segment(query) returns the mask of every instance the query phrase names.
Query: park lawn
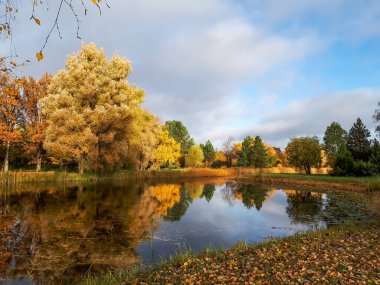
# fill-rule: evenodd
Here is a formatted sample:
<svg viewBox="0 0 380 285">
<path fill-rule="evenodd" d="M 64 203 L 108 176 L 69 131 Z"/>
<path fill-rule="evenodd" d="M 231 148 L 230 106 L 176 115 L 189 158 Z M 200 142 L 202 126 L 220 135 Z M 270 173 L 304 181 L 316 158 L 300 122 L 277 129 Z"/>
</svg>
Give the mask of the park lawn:
<svg viewBox="0 0 380 285">
<path fill-rule="evenodd" d="M 250 174 L 244 175 L 242 181 L 266 184 L 281 187 L 308 189 L 342 190 L 357 192 L 365 192 L 380 191 L 380 177 L 339 177 L 320 174 L 313 174 L 309 175 L 303 174 L 293 174 L 271 173 L 259 173 L 257 174 Z"/>
<path fill-rule="evenodd" d="M 272 177 L 287 178 L 305 180 L 317 180 L 321 181 L 342 182 L 351 182 L 372 183 L 380 183 L 380 176 L 362 177 L 355 177 L 349 176 L 345 177 L 341 176 L 333 176 L 326 174 L 298 174 L 276 173 L 261 173 L 260 175 L 268 177 Z"/>
</svg>

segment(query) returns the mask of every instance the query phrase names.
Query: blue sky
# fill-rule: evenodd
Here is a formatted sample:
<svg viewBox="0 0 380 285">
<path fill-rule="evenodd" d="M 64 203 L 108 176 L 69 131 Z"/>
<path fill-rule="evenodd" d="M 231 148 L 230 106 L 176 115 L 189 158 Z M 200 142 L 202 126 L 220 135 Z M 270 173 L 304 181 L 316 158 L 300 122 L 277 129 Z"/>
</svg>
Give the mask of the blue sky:
<svg viewBox="0 0 380 285">
<path fill-rule="evenodd" d="M 333 121 L 339 122 L 348 130 L 357 117 L 361 117 L 370 130 L 374 130 L 372 116 L 380 97 L 380 0 L 246 0 L 242 1 L 222 0 L 123 0 L 109 0 L 110 9 L 104 8 L 101 17 L 95 9 L 90 9 L 87 16 L 81 15 L 81 37 L 84 42 L 92 42 L 105 49 L 107 56 L 117 53 L 131 60 L 134 72 L 128 80 L 147 90 L 145 107 L 160 117 L 163 121 L 176 119 L 184 122 L 198 144 L 210 138 L 218 147 L 229 135 L 239 140 L 248 135 L 260 135 L 272 145 L 284 147 L 291 136 L 316 135 L 321 138 L 326 127 Z M 33 60 L 29 66 L 19 72 L 38 77 L 45 71 L 53 73 L 62 68 L 67 55 L 77 51 L 82 43 L 75 36 L 75 23 L 68 10 L 63 12 L 61 22 L 62 40 L 54 33 L 45 50 L 45 59 L 39 63 L 34 61 L 34 53 L 40 49 L 53 19 L 54 3 L 50 1 L 50 13 L 46 13 L 44 7 L 37 12 L 42 24 L 40 28 L 29 21 L 30 7 L 24 3 L 15 30 L 14 42 L 20 57 Z M 1 54 L 7 54 L 9 47 L 3 44 Z"/>
</svg>

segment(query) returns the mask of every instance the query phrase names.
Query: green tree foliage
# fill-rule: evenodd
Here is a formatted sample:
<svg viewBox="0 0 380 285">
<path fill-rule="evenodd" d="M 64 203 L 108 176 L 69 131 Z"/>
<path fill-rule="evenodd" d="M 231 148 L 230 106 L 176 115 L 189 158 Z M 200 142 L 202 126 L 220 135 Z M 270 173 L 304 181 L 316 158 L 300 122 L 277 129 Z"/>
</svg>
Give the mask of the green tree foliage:
<svg viewBox="0 0 380 285">
<path fill-rule="evenodd" d="M 379 108 L 375 110 L 375 112 L 373 116 L 374 122 L 378 124 L 376 127 L 376 131 L 378 136 L 380 137 L 380 102 L 378 102 L 378 106 Z"/>
<path fill-rule="evenodd" d="M 191 137 L 187 129 L 183 124 L 181 121 L 177 121 L 173 120 L 174 121 L 167 121 L 165 124 L 165 129 L 169 131 L 169 136 L 173 138 L 177 142 L 181 145 L 181 153 L 182 155 L 187 154 L 190 148 L 190 147 L 194 145 L 194 141 Z"/>
<path fill-rule="evenodd" d="M 216 190 L 215 185 L 211 184 L 205 184 L 203 190 L 203 194 L 202 192 L 201 198 L 204 197 L 208 201 L 206 202 L 210 202 L 214 194 L 215 190 Z"/>
<path fill-rule="evenodd" d="M 268 155 L 264 144 L 260 136 L 256 136 L 254 142 L 254 144 L 252 150 L 252 158 L 251 165 L 256 168 L 263 168 L 267 166 L 268 159 Z"/>
<path fill-rule="evenodd" d="M 370 152 L 370 146 L 371 146 L 369 138 L 370 137 L 370 133 L 359 117 L 349 131 L 347 142 L 347 149 L 352 153 L 354 160 L 361 160 L 365 161 L 368 159 Z"/>
<path fill-rule="evenodd" d="M 249 209 L 253 207 L 254 206 L 258 212 L 261 208 L 262 208 L 263 204 L 268 196 L 268 189 L 263 187 L 254 185 L 246 184 L 241 184 L 243 185 L 239 185 L 237 189 L 237 193 L 241 194 L 242 200 L 243 203 L 245 207 Z"/>
<path fill-rule="evenodd" d="M 254 140 L 251 136 L 248 136 L 243 140 L 241 150 L 238 152 L 237 157 L 238 161 L 237 162 L 238 166 L 247 167 L 252 165 L 252 152 L 253 148 Z"/>
<path fill-rule="evenodd" d="M 191 146 L 187 154 L 185 154 L 185 166 L 188 167 L 201 167 L 203 164 L 204 157 L 202 149 L 201 150 L 200 146 Z"/>
<path fill-rule="evenodd" d="M 324 146 L 323 146 L 328 158 L 328 165 L 333 166 L 336 160 L 336 158 L 339 152 L 346 148 L 347 138 L 347 132 L 342 128 L 340 124 L 336 122 L 332 122 L 330 126 L 328 126 L 326 130 L 323 138 L 324 144 Z"/>
<path fill-rule="evenodd" d="M 380 145 L 379 141 L 375 139 L 372 146 L 371 151 L 370 162 L 373 166 L 373 171 L 372 175 L 380 176 Z"/>
<path fill-rule="evenodd" d="M 303 169 L 307 174 L 311 174 L 311 167 L 320 167 L 322 163 L 321 147 L 316 137 L 301 137 L 299 138 L 292 138 L 290 142 L 287 146 L 285 150 L 288 162 L 292 166 L 298 169 Z"/>
<path fill-rule="evenodd" d="M 209 165 L 213 162 L 215 158 L 216 152 L 210 140 L 208 140 L 205 145 L 201 144 L 200 147 L 201 147 L 203 151 L 204 159 L 207 165 Z"/>
<path fill-rule="evenodd" d="M 333 170 L 331 174 L 333 175 L 340 176 L 349 176 L 354 175 L 355 171 L 354 166 L 354 160 L 352 155 L 351 152 L 344 148 L 337 155 Z"/>
<path fill-rule="evenodd" d="M 373 144 L 371 145 L 369 157 L 367 160 L 361 160 L 359 159 L 355 160 L 352 155 L 348 150 L 344 150 L 339 153 L 333 170 L 331 174 L 339 176 L 376 176 L 380 175 L 380 145 L 378 141 L 374 140 Z"/>
<path fill-rule="evenodd" d="M 323 208 L 323 199 L 322 194 L 303 191 L 296 191 L 293 193 L 287 193 L 287 203 L 286 212 L 293 223 L 299 223 L 308 224 L 315 223 L 315 221 L 320 219 L 319 214 L 320 216 Z"/>
</svg>

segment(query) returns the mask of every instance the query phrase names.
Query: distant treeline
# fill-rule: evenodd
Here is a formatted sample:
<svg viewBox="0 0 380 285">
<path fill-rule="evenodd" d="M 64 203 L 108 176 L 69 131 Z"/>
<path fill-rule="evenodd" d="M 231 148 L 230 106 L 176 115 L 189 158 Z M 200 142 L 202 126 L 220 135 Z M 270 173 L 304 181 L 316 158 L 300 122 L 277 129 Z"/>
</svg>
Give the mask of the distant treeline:
<svg viewBox="0 0 380 285">
<path fill-rule="evenodd" d="M 109 59 L 93 44 L 84 45 L 77 54 L 68 57 L 65 68 L 54 75 L 46 74 L 38 81 L 31 77 L 16 78 L 6 71 L 0 72 L 0 155 L 2 170 L 7 173 L 9 169 L 35 169 L 36 171 L 56 169 L 95 173 L 111 172 L 120 169 L 130 169 L 139 170 L 186 167 L 210 167 L 214 168 L 243 167 L 262 168 L 279 166 L 290 166 L 310 174 L 312 167 L 331 167 L 333 175 L 359 176 L 380 175 L 380 147 L 378 140 L 370 140 L 370 133 L 359 118 L 348 133 L 335 121 L 327 128 L 322 144 L 314 137 L 292 138 L 284 151 L 266 144 L 260 136 L 253 137 L 249 136 L 237 144 L 230 136 L 224 143 L 221 149 L 217 150 L 210 141 L 199 145 L 195 144 L 186 127 L 179 121 L 168 121 L 162 124 L 158 118 L 141 107 L 144 100 L 144 90 L 128 83 L 127 78 L 131 71 L 129 60 L 116 55 Z M 376 122 L 380 121 L 380 108 L 373 115 Z"/>
</svg>

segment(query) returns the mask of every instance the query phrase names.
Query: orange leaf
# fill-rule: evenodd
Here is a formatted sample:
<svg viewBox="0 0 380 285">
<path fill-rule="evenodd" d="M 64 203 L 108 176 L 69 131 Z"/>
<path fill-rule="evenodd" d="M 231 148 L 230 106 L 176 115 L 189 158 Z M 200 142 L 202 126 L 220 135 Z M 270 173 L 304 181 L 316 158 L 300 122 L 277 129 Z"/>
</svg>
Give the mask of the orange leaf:
<svg viewBox="0 0 380 285">
<path fill-rule="evenodd" d="M 43 53 L 42 52 L 41 50 L 40 52 L 36 53 L 36 57 L 38 61 L 41 61 L 44 57 Z"/>
</svg>

